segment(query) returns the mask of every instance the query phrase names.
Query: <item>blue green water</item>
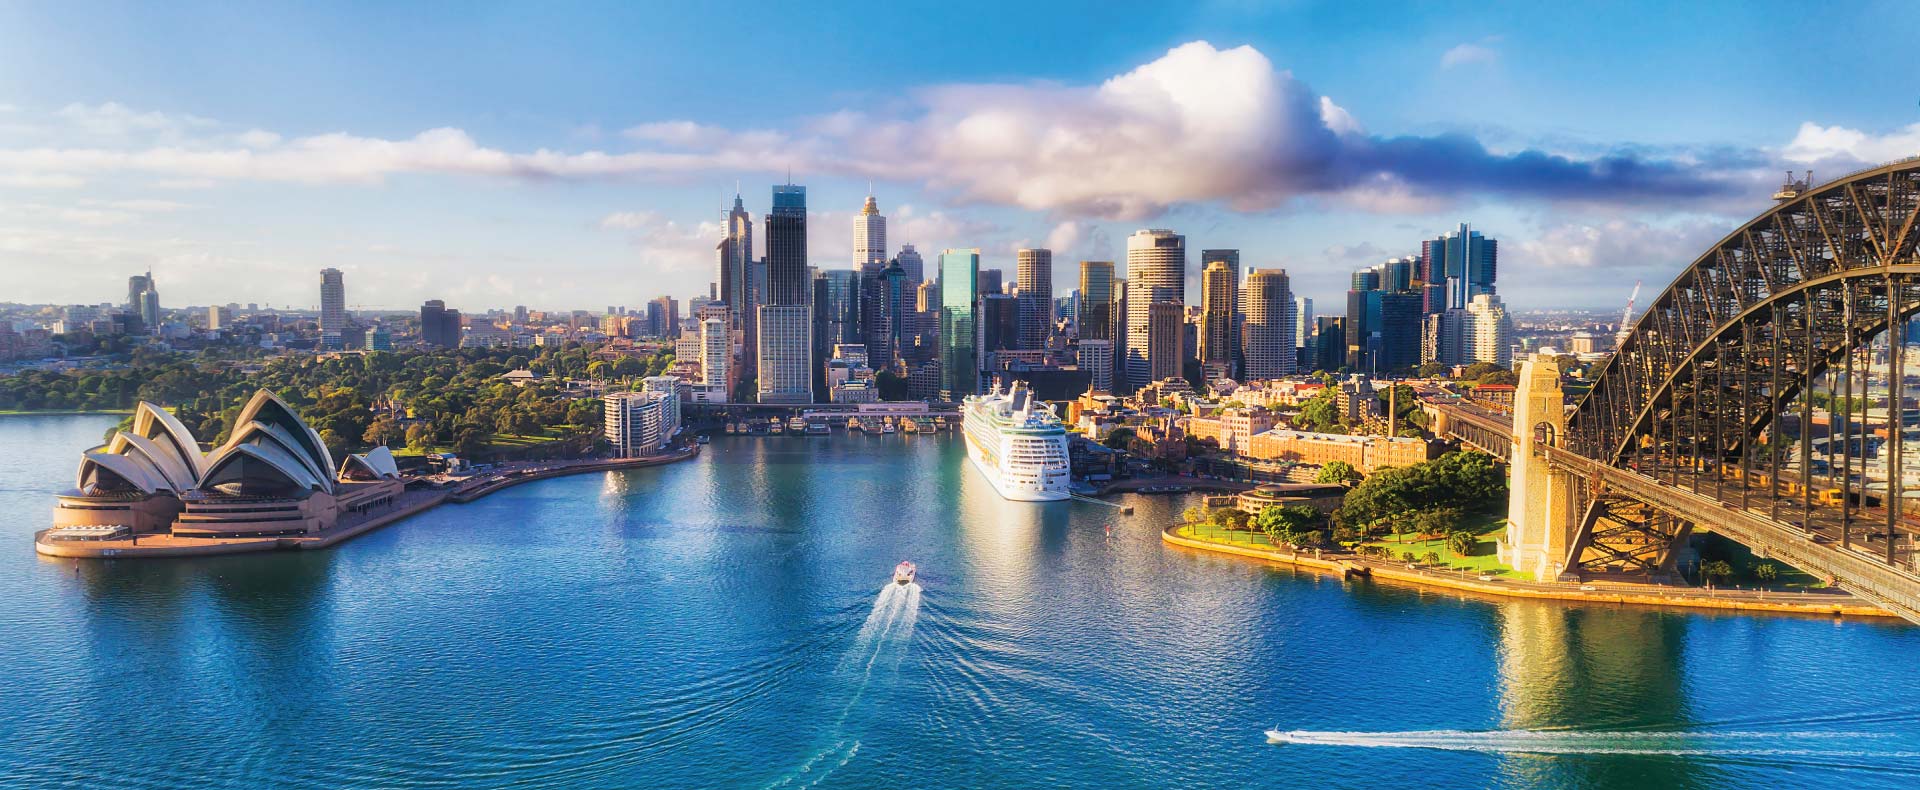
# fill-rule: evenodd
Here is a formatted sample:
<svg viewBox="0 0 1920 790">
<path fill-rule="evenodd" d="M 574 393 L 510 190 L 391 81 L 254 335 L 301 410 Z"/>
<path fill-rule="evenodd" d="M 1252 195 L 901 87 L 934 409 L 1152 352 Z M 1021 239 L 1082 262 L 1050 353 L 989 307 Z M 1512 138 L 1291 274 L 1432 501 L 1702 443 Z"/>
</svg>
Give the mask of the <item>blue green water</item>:
<svg viewBox="0 0 1920 790">
<path fill-rule="evenodd" d="M 1132 517 L 1089 505 L 1004 503 L 944 437 L 719 438 L 698 461 L 663 468 L 548 480 L 428 514 L 325 551 L 179 561 L 61 562 L 36 558 L 29 542 L 74 464 L 111 417 L 0 417 L 0 785 L 36 787 L 337 786 L 804 787 L 1595 787 L 1912 786 L 1920 782 L 1920 629 L 1898 624 L 1497 602 L 1333 579 L 1164 546 L 1156 531 L 1185 501 L 1137 496 Z M 919 591 L 882 592 L 900 559 L 919 562 Z M 1305 744 L 1268 745 L 1263 730 L 1300 730 Z"/>
</svg>

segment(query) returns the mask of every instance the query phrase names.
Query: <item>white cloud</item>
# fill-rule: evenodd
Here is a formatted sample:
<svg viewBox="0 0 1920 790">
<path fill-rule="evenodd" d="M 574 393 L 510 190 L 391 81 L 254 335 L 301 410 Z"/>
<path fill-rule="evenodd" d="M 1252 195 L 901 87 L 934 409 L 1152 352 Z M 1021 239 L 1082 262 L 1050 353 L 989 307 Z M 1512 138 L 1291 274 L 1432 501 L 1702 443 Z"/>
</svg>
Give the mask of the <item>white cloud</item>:
<svg viewBox="0 0 1920 790">
<path fill-rule="evenodd" d="M 1056 221 L 1077 218 L 1143 219 L 1180 204 L 1220 204 L 1239 211 L 1271 211 L 1299 198 L 1327 198 L 1370 211 L 1423 211 L 1463 194 L 1496 193 L 1524 198 L 1624 203 L 1707 198 L 1738 190 L 1725 173 L 1680 157 L 1655 161 L 1630 153 L 1578 158 L 1531 150 L 1496 154 L 1467 136 L 1372 137 L 1353 115 L 1246 45 L 1224 50 L 1196 40 L 1093 87 L 1052 84 L 946 85 L 916 92 L 911 110 L 885 117 L 846 109 L 785 124 L 790 131 L 736 130 L 681 119 L 641 124 L 622 133 L 638 150 L 569 152 L 542 148 L 520 153 L 483 145 L 458 128 L 436 128 L 399 140 L 340 132 L 288 138 L 266 130 L 227 131 L 201 117 L 133 111 L 119 104 L 72 105 L 56 114 L 65 124 L 89 131 L 82 145 L 66 140 L 0 149 L 0 172 L 35 175 L 146 174 L 160 181 L 250 180 L 309 183 L 375 183 L 408 173 L 530 180 L 616 178 L 668 180 L 715 172 L 785 172 L 916 182 L 957 200 L 1050 212 Z"/>
<path fill-rule="evenodd" d="M 1448 49 L 1442 56 L 1440 63 L 1443 68 L 1451 68 L 1463 65 L 1492 63 L 1498 60 L 1499 55 L 1497 51 L 1483 44 L 1464 43 Z"/>
<path fill-rule="evenodd" d="M 1814 163 L 1826 160 L 1841 160 L 1854 163 L 1873 164 L 1920 155 L 1920 122 L 1889 133 L 1880 135 L 1840 126 L 1822 126 L 1805 121 L 1781 154 L 1787 160 L 1799 163 Z"/>
<path fill-rule="evenodd" d="M 87 181 L 78 177 L 61 173 L 21 173 L 0 173 L 0 187 L 13 187 L 27 189 L 74 189 L 85 185 Z"/>
</svg>

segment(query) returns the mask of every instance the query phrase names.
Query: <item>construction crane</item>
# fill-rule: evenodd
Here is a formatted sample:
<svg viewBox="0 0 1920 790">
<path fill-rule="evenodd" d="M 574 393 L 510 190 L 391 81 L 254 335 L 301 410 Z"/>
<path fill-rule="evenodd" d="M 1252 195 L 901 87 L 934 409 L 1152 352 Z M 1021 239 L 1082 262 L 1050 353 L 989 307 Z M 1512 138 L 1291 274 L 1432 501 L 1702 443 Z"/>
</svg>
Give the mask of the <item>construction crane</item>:
<svg viewBox="0 0 1920 790">
<path fill-rule="evenodd" d="M 1631 319 L 1637 298 L 1642 286 L 1642 282 L 1637 280 L 1622 315 L 1619 327 L 1615 335 L 1617 352 L 1623 346 L 1631 331 Z"/>
</svg>

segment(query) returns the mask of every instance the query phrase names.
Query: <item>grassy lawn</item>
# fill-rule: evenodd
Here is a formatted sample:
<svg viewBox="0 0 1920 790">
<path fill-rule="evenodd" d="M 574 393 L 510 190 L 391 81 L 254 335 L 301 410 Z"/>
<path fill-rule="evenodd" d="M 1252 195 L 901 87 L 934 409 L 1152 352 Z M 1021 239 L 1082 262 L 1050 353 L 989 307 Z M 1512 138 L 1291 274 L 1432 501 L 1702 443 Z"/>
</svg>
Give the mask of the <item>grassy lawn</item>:
<svg viewBox="0 0 1920 790">
<path fill-rule="evenodd" d="M 1469 514 L 1462 526 L 1478 535 L 1480 539 L 1470 556 L 1460 557 L 1447 548 L 1444 538 L 1428 540 L 1416 540 L 1411 536 L 1391 536 L 1363 544 L 1389 547 L 1397 561 L 1404 552 L 1411 552 L 1418 558 L 1431 551 L 1439 556 L 1442 566 L 1478 574 L 1521 578 L 1520 574 L 1498 562 L 1495 546 L 1505 530 L 1505 516 L 1493 514 Z"/>
<path fill-rule="evenodd" d="M 1262 533 L 1249 530 L 1230 530 L 1206 523 L 1194 525 L 1183 525 L 1175 533 L 1180 536 L 1213 542 L 1265 550 L 1291 551 L 1283 546 L 1276 546 Z"/>
</svg>

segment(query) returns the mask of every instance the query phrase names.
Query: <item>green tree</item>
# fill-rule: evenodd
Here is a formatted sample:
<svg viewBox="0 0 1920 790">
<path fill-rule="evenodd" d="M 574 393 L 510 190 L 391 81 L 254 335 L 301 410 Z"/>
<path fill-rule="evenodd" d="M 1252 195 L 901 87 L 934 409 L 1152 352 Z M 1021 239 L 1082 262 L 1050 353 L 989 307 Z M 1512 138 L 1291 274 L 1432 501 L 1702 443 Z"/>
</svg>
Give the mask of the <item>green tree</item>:
<svg viewBox="0 0 1920 790">
<path fill-rule="evenodd" d="M 1779 573 L 1778 568 L 1773 562 L 1761 562 L 1754 566 L 1752 570 L 1754 577 L 1759 581 L 1763 583 L 1771 583 L 1777 580 Z"/>
<path fill-rule="evenodd" d="M 1701 574 L 1707 578 L 1710 583 L 1723 585 L 1734 575 L 1734 570 L 1731 564 L 1724 560 L 1713 560 L 1701 564 L 1700 569 Z"/>
<path fill-rule="evenodd" d="M 1472 556 L 1479 543 L 1478 536 L 1468 530 L 1457 530 L 1448 534 L 1446 538 L 1446 546 L 1452 553 L 1463 558 Z"/>
<path fill-rule="evenodd" d="M 1322 466 L 1316 476 L 1315 482 L 1325 484 L 1345 484 L 1361 480 L 1362 476 L 1352 465 L 1344 461 L 1334 460 Z"/>
<path fill-rule="evenodd" d="M 1128 450 L 1137 433 L 1131 428 L 1116 428 L 1107 435 L 1101 442 L 1106 447 L 1117 450 Z"/>
<path fill-rule="evenodd" d="M 1438 566 L 1441 562 L 1441 557 L 1437 552 L 1430 550 L 1421 555 L 1420 561 L 1424 564 L 1434 566 Z"/>
</svg>

